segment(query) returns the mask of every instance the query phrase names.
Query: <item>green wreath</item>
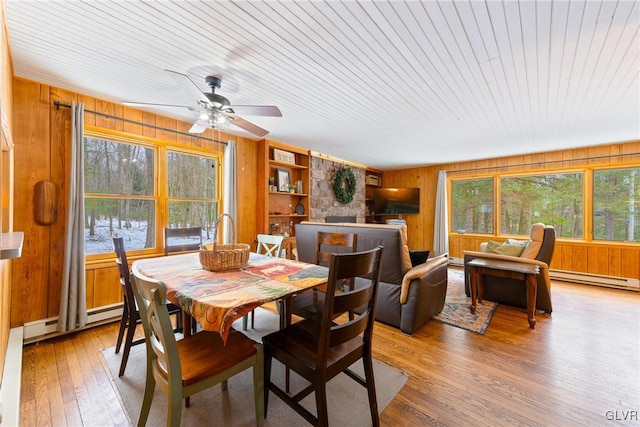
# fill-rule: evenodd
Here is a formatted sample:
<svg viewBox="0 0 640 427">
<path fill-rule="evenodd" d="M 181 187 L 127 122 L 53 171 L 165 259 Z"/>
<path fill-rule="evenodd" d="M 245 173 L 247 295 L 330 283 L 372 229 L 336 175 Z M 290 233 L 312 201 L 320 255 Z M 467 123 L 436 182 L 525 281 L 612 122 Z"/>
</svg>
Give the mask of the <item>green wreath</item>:
<svg viewBox="0 0 640 427">
<path fill-rule="evenodd" d="M 340 167 L 336 172 L 332 182 L 333 190 L 337 200 L 343 204 L 347 204 L 351 202 L 356 191 L 356 178 L 351 168 L 345 167 Z"/>
</svg>

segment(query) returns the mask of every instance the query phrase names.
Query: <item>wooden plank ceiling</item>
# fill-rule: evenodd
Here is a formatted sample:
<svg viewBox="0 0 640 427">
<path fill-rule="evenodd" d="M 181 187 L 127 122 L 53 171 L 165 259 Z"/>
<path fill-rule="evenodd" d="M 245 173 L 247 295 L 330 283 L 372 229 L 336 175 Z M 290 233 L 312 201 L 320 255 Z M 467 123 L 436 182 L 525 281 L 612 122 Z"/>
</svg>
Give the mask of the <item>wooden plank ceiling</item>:
<svg viewBox="0 0 640 427">
<path fill-rule="evenodd" d="M 271 131 L 269 138 L 362 164 L 385 169 L 468 160 L 640 139 L 639 30 L 640 6 L 637 1 L 274 1 L 72 1 L 68 2 L 5 0 L 15 75 L 117 102 L 125 100 L 178 105 L 193 104 L 194 99 L 163 70 L 168 69 L 187 74 L 204 92 L 209 90 L 204 81 L 207 74 L 222 76 L 222 88 L 217 91 L 236 104 L 276 105 L 283 111 L 283 118 L 248 116 L 244 118 Z M 185 108 L 156 108 L 151 111 L 184 120 L 193 120 L 194 113 Z"/>
</svg>

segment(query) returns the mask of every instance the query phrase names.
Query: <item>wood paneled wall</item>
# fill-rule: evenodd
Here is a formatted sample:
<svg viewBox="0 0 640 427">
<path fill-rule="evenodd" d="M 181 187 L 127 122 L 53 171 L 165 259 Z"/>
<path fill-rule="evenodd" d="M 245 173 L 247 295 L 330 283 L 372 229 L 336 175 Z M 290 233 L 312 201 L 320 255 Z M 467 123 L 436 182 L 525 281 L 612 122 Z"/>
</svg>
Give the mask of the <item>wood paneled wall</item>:
<svg viewBox="0 0 640 427">
<path fill-rule="evenodd" d="M 0 188 L 2 193 L 0 199 L 2 203 L 0 214 L 1 232 L 13 231 L 13 195 L 11 187 L 13 180 L 13 153 L 11 148 L 3 142 L 12 140 L 11 128 L 12 116 L 11 108 L 12 102 L 12 89 L 11 85 L 12 75 L 12 67 L 9 47 L 4 0 L 0 0 L 0 22 L 2 26 L 0 32 L 0 120 L 5 121 L 8 126 L 0 126 Z M 3 378 L 3 371 L 5 362 L 10 325 L 11 268 L 13 260 L 0 260 L 0 379 Z"/>
<path fill-rule="evenodd" d="M 629 155 L 635 153 L 640 153 L 640 141 L 633 141 L 582 148 L 547 152 L 525 155 L 440 165 L 384 172 L 385 187 L 419 186 L 422 190 L 420 214 L 406 216 L 409 233 L 409 245 L 411 249 L 431 248 L 433 240 L 434 214 L 438 170 L 446 170 L 449 178 L 464 178 L 523 172 L 539 172 L 588 166 L 640 166 L 640 155 Z M 555 269 L 640 279 L 640 244 L 565 240 L 559 239 L 556 245 L 551 267 Z M 449 252 L 451 257 L 463 257 L 462 250 L 477 250 L 480 242 L 488 240 L 486 235 L 449 233 Z"/>
<path fill-rule="evenodd" d="M 16 217 L 15 228 L 25 232 L 25 244 L 22 258 L 15 262 L 12 280 L 14 285 L 11 297 L 11 326 L 19 326 L 25 323 L 58 315 L 60 292 L 61 270 L 64 252 L 65 206 L 67 195 L 67 175 L 70 153 L 70 109 L 55 107 L 55 100 L 63 103 L 82 102 L 87 109 L 137 122 L 132 123 L 85 112 L 85 125 L 143 136 L 183 146 L 197 147 L 213 151 L 223 151 L 224 145 L 172 132 L 187 132 L 191 124 L 125 107 L 120 105 L 36 82 L 15 78 L 13 82 L 14 141 L 15 145 L 16 211 L 21 213 Z M 236 220 L 238 241 L 252 243 L 255 237 L 256 169 L 257 150 L 255 141 L 216 131 L 201 136 L 222 141 L 235 140 L 237 145 L 238 194 L 239 216 Z M 87 306 L 91 308 L 119 302 L 122 298 L 114 261 L 87 262 Z M 58 220 L 47 227 L 34 222 L 34 186 L 40 180 L 52 180 L 58 188 Z M 171 130 L 167 131 L 143 125 L 141 123 Z"/>
</svg>

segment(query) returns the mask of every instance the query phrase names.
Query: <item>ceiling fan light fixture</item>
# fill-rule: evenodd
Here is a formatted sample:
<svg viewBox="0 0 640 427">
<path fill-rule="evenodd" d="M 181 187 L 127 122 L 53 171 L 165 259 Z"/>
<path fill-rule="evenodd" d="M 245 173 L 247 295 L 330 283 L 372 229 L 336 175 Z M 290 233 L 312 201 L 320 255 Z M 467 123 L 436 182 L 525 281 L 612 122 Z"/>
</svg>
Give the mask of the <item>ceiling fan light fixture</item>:
<svg viewBox="0 0 640 427">
<path fill-rule="evenodd" d="M 211 128 L 215 128 L 219 129 L 227 127 L 232 120 L 223 111 L 215 109 L 203 109 L 197 113 L 197 121 L 203 125 Z"/>
</svg>

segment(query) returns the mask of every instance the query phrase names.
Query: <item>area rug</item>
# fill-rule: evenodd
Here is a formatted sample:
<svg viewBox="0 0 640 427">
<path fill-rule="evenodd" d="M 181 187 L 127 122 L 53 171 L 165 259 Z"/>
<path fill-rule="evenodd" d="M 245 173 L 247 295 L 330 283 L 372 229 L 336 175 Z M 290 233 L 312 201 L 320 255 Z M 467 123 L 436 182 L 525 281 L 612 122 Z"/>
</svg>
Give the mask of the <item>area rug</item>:
<svg viewBox="0 0 640 427">
<path fill-rule="evenodd" d="M 228 391 L 222 392 L 219 385 L 192 396 L 190 408 L 183 408 L 181 426 L 215 425 L 220 426 L 255 426 L 252 371 L 250 369 L 228 380 Z M 371 420 L 366 389 L 344 374 L 340 374 L 327 384 L 329 416 L 329 425 L 358 427 L 371 425 Z M 146 357 L 144 344 L 132 348 L 125 375 L 118 378 L 120 355 L 114 354 L 114 347 L 105 349 L 102 353 L 123 401 L 134 424 L 138 419 L 144 390 Z M 379 412 L 383 410 L 408 380 L 407 374 L 379 361 L 374 360 L 374 372 Z M 265 426 L 289 426 L 306 424 L 305 420 L 271 392 Z M 277 328 L 278 317 L 266 310 L 256 309 L 255 329 L 250 329 L 246 332 L 255 339 Z M 156 388 L 147 426 L 166 426 L 167 402 L 166 395 Z M 284 385 L 284 368 L 279 362 L 273 361 L 272 379 Z M 291 378 L 291 392 L 297 392 L 308 384 L 293 372 Z M 301 402 L 312 413 L 316 414 L 314 393 Z M 362 361 L 353 364 L 352 369 L 362 375 Z M 233 326 L 241 330 L 241 320 Z"/>
<path fill-rule="evenodd" d="M 445 305 L 442 312 L 432 318 L 443 323 L 481 334 L 484 334 L 488 327 L 494 310 L 497 306 L 497 303 L 484 300 L 481 304 L 478 302 L 475 315 L 470 313 L 471 298 L 466 296 L 464 284 L 464 272 L 450 269 L 448 272 L 448 285 Z"/>
</svg>

